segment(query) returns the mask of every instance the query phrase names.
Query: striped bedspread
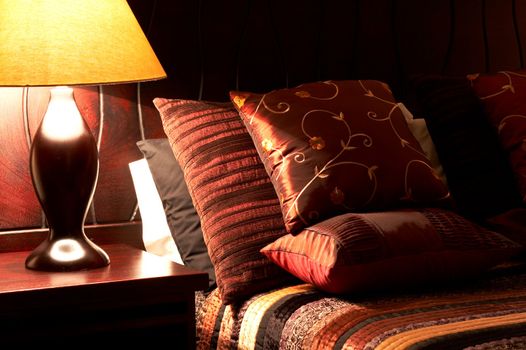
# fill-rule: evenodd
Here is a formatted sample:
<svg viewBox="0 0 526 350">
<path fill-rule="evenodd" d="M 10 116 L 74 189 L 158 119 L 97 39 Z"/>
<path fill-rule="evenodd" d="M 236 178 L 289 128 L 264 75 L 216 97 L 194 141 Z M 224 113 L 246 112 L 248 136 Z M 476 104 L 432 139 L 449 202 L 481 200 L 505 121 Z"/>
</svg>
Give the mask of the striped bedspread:
<svg viewBox="0 0 526 350">
<path fill-rule="evenodd" d="M 290 286 L 257 295 L 236 307 L 222 305 L 217 289 L 208 295 L 198 310 L 197 323 L 198 349 L 406 349 L 526 349 L 526 271 L 518 272 L 509 273 L 497 273 L 486 279 L 474 281 L 468 287 L 430 288 L 417 293 L 373 295 L 357 297 L 336 297 L 324 294 L 305 284 Z"/>
</svg>

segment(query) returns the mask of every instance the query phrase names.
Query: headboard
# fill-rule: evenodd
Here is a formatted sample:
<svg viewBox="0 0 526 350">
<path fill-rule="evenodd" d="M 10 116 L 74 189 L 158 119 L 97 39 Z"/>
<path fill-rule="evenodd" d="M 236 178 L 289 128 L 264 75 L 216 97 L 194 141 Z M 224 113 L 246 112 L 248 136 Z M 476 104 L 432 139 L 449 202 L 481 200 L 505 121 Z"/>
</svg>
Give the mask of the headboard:
<svg viewBox="0 0 526 350">
<path fill-rule="evenodd" d="M 128 0 L 168 75 L 168 79 L 156 82 L 112 86 L 75 88 L 75 97 L 99 144 L 100 158 L 99 182 L 87 220 L 88 224 L 99 231 L 98 240 L 103 242 L 118 231 L 118 239 L 135 240 L 140 236 L 140 215 L 127 163 L 141 156 L 135 144 L 139 139 L 164 137 L 160 119 L 151 101 L 157 97 L 226 101 L 229 90 L 265 91 L 311 81 L 334 79 L 378 79 L 389 83 L 395 95 L 404 102 L 407 78 L 416 73 L 434 73 L 452 75 L 523 68 L 526 50 L 526 0 L 343 0 L 339 1 L 309 0 L 242 0 L 220 1 L 192 0 Z M 24 248 L 33 245 L 45 233 L 46 222 L 33 191 L 28 167 L 31 138 L 45 110 L 49 96 L 48 88 L 1 88 L 0 95 L 0 250 L 20 249 L 20 244 L 10 243 L 24 237 Z"/>
</svg>

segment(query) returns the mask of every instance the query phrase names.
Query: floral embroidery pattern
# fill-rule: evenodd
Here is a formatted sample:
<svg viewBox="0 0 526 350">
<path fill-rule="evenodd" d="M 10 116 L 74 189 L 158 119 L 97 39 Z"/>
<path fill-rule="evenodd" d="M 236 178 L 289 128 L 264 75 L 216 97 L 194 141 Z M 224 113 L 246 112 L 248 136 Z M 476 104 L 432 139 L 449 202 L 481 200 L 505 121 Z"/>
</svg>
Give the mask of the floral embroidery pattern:
<svg viewBox="0 0 526 350">
<path fill-rule="evenodd" d="M 388 86 L 379 82 L 363 81 L 347 82 L 354 94 L 347 96 L 341 90 L 344 85 L 340 82 L 327 81 L 314 84 L 304 84 L 286 93 L 278 90 L 252 98 L 250 106 L 238 107 L 253 138 L 262 138 L 257 143 L 263 152 L 262 159 L 269 167 L 271 178 L 279 195 L 286 223 L 299 221 L 306 226 L 325 216 L 328 209 L 323 203 L 327 203 L 344 211 L 354 211 L 369 207 L 373 203 L 384 200 L 379 190 L 378 172 L 382 171 L 382 178 L 389 177 L 384 163 L 376 163 L 375 157 L 363 160 L 363 151 L 369 149 L 371 154 L 376 154 L 384 144 L 384 140 L 374 138 L 382 133 L 376 132 L 371 133 L 363 127 L 368 119 L 383 130 L 391 130 L 388 138 L 398 140 L 398 146 L 388 152 L 409 152 L 408 160 L 400 175 L 402 179 L 400 196 L 395 200 L 404 201 L 415 201 L 415 193 L 409 174 L 415 169 L 420 175 L 424 171 L 440 190 L 432 200 L 447 198 L 449 193 L 433 170 L 425 155 L 418 145 L 402 136 L 399 130 L 401 120 L 408 130 L 397 102 L 393 99 Z M 354 187 L 359 193 L 347 192 Z M 398 122 L 393 121 L 396 113 Z M 417 192 L 422 193 L 421 185 Z M 364 106 L 371 108 L 363 111 Z"/>
<path fill-rule="evenodd" d="M 323 138 L 319 136 L 313 136 L 309 141 L 309 142 L 311 146 L 314 150 L 321 150 L 325 148 L 325 142 Z"/>
<path fill-rule="evenodd" d="M 264 139 L 262 142 L 262 146 L 265 151 L 269 152 L 273 149 L 273 145 L 272 141 L 268 139 Z"/>
</svg>

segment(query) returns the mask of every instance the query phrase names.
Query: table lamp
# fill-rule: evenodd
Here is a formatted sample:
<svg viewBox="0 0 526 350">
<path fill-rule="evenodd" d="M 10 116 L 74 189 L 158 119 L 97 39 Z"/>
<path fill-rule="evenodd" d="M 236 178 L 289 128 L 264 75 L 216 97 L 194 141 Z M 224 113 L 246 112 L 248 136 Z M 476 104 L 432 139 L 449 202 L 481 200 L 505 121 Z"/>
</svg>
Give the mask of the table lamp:
<svg viewBox="0 0 526 350">
<path fill-rule="evenodd" d="M 47 110 L 34 136 L 30 152 L 30 171 L 35 191 L 46 217 L 49 228 L 49 235 L 26 259 L 26 268 L 47 271 L 71 271 L 103 267 L 110 263 L 109 257 L 103 250 L 88 239 L 84 231 L 84 223 L 96 186 L 99 169 L 98 151 L 94 137 L 79 111 L 73 97 L 73 90 L 66 85 L 93 85 L 138 82 L 164 78 L 166 74 L 146 38 L 132 12 L 125 0 L 0 0 L 0 86 L 20 87 L 37 86 L 53 86 Z"/>
</svg>

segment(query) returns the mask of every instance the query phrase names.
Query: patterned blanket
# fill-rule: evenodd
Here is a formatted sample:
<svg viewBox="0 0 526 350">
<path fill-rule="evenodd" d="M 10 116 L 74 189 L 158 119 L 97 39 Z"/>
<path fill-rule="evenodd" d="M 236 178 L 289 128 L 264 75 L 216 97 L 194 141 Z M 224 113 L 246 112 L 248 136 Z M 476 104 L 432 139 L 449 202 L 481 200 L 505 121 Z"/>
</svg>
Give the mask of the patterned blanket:
<svg viewBox="0 0 526 350">
<path fill-rule="evenodd" d="M 526 349 L 526 272 L 524 268 L 496 270 L 489 276 L 456 286 L 426 288 L 408 293 L 391 293 L 357 296 L 337 297 L 322 293 L 307 284 L 290 286 L 256 295 L 239 306 L 223 306 L 217 289 L 210 293 L 202 302 L 197 313 L 198 349 L 412 349 Z"/>
</svg>

